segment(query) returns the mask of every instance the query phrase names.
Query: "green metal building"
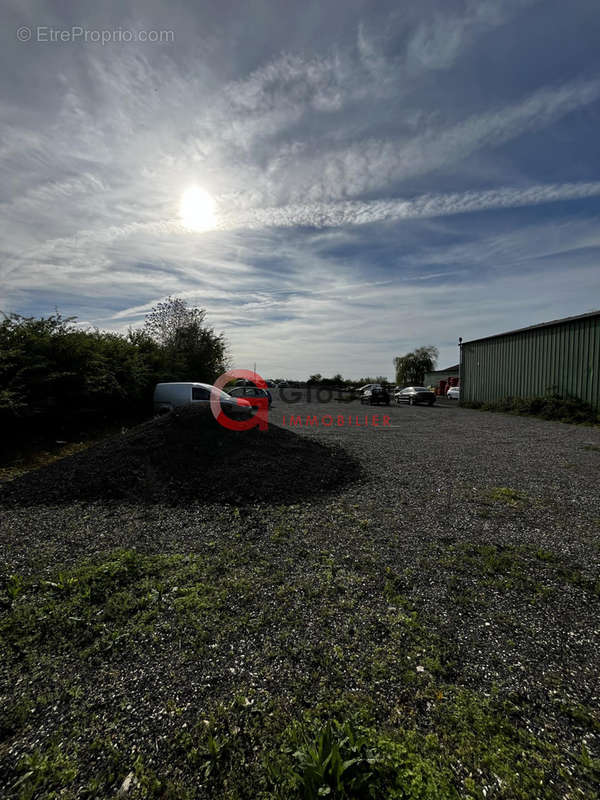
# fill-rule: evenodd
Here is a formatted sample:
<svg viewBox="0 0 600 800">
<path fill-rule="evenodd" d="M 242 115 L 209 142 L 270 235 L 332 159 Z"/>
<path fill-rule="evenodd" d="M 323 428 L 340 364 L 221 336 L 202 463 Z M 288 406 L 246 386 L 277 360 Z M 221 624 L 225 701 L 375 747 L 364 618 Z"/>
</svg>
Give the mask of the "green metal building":
<svg viewBox="0 0 600 800">
<path fill-rule="evenodd" d="M 564 396 L 576 397 L 596 408 L 600 408 L 600 310 L 582 315 L 561 319 L 462 343 L 460 371 L 461 402 L 495 402 L 508 397 L 528 397 L 545 394 L 549 390 Z"/>
</svg>

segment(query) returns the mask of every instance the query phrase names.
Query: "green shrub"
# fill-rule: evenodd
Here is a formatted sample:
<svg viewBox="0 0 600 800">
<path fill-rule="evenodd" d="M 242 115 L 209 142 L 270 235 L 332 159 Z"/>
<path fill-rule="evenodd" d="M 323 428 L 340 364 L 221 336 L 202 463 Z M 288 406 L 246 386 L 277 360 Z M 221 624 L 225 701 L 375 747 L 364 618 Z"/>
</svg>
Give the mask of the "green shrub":
<svg viewBox="0 0 600 800">
<path fill-rule="evenodd" d="M 267 769 L 277 797 L 316 800 L 321 797 L 328 797 L 332 800 L 369 800 L 373 798 L 405 798 L 412 800 L 444 797 L 450 798 L 459 796 L 452 787 L 450 771 L 442 764 L 437 738 L 406 731 L 399 738 L 391 738 L 353 719 L 341 722 L 334 719 L 324 723 L 294 723 L 284 733 L 284 744 L 279 757 L 267 763 Z"/>
<path fill-rule="evenodd" d="M 111 422 L 120 425 L 130 421 L 137 421 L 151 413 L 153 388 L 157 382 L 194 380 L 212 383 L 225 369 L 226 346 L 222 337 L 203 325 L 204 313 L 198 309 L 187 309 L 184 302 L 170 299 L 164 306 L 176 306 L 186 322 L 178 328 L 171 326 L 159 341 L 152 326 L 125 334 L 82 329 L 75 324 L 76 317 L 64 318 L 57 313 L 46 318 L 23 317 L 17 314 L 4 315 L 0 323 L 0 434 L 4 443 L 42 436 L 51 430 L 52 440 L 78 434 L 81 428 L 87 431 Z"/>
<path fill-rule="evenodd" d="M 535 416 L 545 419 L 577 424 L 596 424 L 600 422 L 599 414 L 592 406 L 573 396 L 562 396 L 552 391 L 544 395 L 528 397 L 507 397 L 492 403 L 486 403 L 479 401 L 469 402 L 465 401 L 460 404 L 464 407 L 487 411 L 501 412 Z"/>
</svg>

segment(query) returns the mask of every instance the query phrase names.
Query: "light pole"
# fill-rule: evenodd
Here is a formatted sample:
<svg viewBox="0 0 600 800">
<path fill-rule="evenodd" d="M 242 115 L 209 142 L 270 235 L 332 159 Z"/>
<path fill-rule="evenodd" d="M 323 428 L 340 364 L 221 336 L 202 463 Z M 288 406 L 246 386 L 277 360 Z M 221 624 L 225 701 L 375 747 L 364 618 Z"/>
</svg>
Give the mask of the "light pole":
<svg viewBox="0 0 600 800">
<path fill-rule="evenodd" d="M 459 366 L 458 373 L 459 387 L 461 387 L 461 395 L 462 393 L 461 379 L 462 369 L 462 337 L 459 337 L 458 341 L 459 351 Z"/>
</svg>

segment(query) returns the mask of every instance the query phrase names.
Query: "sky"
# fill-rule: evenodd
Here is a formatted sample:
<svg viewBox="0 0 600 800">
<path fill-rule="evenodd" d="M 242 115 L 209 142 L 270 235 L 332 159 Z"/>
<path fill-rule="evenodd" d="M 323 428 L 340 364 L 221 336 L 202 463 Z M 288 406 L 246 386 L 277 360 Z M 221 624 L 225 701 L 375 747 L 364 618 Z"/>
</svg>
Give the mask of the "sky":
<svg viewBox="0 0 600 800">
<path fill-rule="evenodd" d="M 305 378 L 312 373 L 350 377 L 393 375 L 393 358 L 424 344 L 439 347 L 439 368 L 458 363 L 458 342 L 600 308 L 600 10 L 597 0 L 464 0 L 304 2 L 220 0 L 216 2 L 47 2 L 4 0 L 0 55 L 0 310 L 28 315 L 76 315 L 81 326 L 120 331 L 140 327 L 149 308 L 171 294 L 207 311 L 207 322 L 229 341 L 232 367 L 255 368 L 265 377 Z M 194 223 L 182 211 L 182 197 L 191 198 Z"/>
</svg>

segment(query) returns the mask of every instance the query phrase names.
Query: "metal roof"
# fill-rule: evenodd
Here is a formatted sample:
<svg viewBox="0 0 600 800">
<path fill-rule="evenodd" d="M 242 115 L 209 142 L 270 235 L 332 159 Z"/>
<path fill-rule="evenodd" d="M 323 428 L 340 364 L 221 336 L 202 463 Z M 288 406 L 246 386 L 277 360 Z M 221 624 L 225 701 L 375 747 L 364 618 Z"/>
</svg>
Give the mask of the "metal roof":
<svg viewBox="0 0 600 800">
<path fill-rule="evenodd" d="M 427 374 L 442 373 L 459 370 L 460 365 L 458 363 L 457 365 L 446 367 L 448 368 L 442 369 L 437 369 L 426 371 Z"/>
<path fill-rule="evenodd" d="M 600 310 L 596 310 L 579 315 L 553 320 L 501 333 L 489 335 L 472 340 L 462 342 L 462 345 L 469 344 L 495 338 L 522 333 L 538 329 L 577 321 L 588 318 L 600 317 Z"/>
</svg>

